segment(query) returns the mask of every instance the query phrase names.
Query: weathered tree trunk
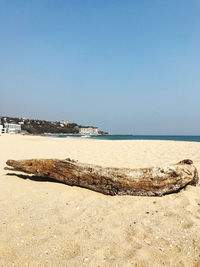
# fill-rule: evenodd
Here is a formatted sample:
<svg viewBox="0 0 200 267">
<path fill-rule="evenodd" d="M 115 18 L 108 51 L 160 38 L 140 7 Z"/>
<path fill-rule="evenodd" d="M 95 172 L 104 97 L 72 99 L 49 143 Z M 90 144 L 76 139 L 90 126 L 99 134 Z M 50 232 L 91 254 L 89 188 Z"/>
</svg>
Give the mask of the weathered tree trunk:
<svg viewBox="0 0 200 267">
<path fill-rule="evenodd" d="M 195 185 L 198 181 L 198 176 L 197 171 L 191 160 L 185 160 L 173 165 L 163 167 L 143 168 L 139 169 L 119 168 L 108 168 L 95 165 L 85 164 L 68 159 L 64 160 L 52 159 L 33 159 L 29 160 L 21 160 L 17 161 L 13 160 L 8 160 L 6 164 L 14 168 L 4 168 L 8 170 L 19 171 L 40 176 L 47 177 L 66 183 L 67 185 L 84 187 L 89 189 L 109 195 L 126 195 L 149 196 L 161 196 L 164 194 L 180 191 L 179 190 L 189 184 Z"/>
</svg>

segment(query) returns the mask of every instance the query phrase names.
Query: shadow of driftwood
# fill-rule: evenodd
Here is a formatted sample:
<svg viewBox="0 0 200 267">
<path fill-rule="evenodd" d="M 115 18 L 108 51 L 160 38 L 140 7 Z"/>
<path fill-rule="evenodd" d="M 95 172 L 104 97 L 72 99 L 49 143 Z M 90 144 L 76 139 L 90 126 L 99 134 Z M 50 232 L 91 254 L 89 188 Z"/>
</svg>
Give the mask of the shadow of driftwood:
<svg viewBox="0 0 200 267">
<path fill-rule="evenodd" d="M 64 184 L 63 183 L 54 179 L 53 179 L 46 177 L 36 176 L 32 175 L 34 176 L 20 174 L 14 173 L 8 173 L 5 175 L 12 176 L 16 176 L 20 178 L 25 180 L 28 179 L 33 181 L 42 182 L 51 182 L 60 183 Z"/>
</svg>

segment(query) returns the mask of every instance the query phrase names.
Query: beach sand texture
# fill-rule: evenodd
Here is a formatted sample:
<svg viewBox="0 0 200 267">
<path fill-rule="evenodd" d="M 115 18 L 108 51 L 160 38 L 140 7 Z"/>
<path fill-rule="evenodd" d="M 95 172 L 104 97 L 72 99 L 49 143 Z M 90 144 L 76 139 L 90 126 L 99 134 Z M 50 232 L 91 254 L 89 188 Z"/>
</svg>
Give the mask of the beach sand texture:
<svg viewBox="0 0 200 267">
<path fill-rule="evenodd" d="M 84 266 L 99 267 L 110 266 L 117 267 L 126 266 L 192 266 L 196 267 L 200 266 L 200 186 L 195 187 L 189 186 L 180 192 L 162 197 L 108 196 L 82 188 L 68 186 L 63 184 L 42 179 L 31 179 L 31 176 L 16 172 L 12 175 L 10 171 L 3 170 L 8 159 L 49 158 L 71 158 L 87 163 L 92 163 L 105 166 L 138 168 L 165 165 L 189 158 L 193 160 L 200 174 L 200 143 L 190 142 L 160 141 L 144 141 L 140 140 L 122 141 L 94 140 L 85 139 L 37 137 L 7 134 L 0 136 L 0 219 L 0 266 Z"/>
</svg>

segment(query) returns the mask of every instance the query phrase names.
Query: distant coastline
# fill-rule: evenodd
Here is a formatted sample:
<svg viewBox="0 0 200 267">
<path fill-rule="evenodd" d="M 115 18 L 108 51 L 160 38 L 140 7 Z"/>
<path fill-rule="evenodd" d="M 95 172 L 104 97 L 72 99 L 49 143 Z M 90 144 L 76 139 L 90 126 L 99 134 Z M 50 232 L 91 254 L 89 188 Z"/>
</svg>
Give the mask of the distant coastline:
<svg viewBox="0 0 200 267">
<path fill-rule="evenodd" d="M 77 134 L 44 134 L 46 135 L 41 135 L 43 136 L 55 138 L 71 138 L 84 138 L 100 140 L 125 140 L 154 140 L 161 141 L 159 140 L 168 141 L 176 141 L 195 142 L 200 142 L 200 136 L 196 136 L 176 135 L 116 135 L 112 134 L 100 135 L 89 135 L 89 136 Z"/>
<path fill-rule="evenodd" d="M 108 133 L 101 130 L 97 127 L 93 126 L 85 126 L 79 125 L 76 123 L 64 120 L 58 121 L 51 121 L 35 119 L 21 118 L 12 117 L 4 116 L 0 116 L 0 124 L 5 133 L 10 132 L 29 134 L 39 135 L 48 133 L 49 134 L 67 134 L 72 135 L 83 134 L 87 135 L 88 134 L 99 135 L 103 135 L 108 134 Z"/>
</svg>

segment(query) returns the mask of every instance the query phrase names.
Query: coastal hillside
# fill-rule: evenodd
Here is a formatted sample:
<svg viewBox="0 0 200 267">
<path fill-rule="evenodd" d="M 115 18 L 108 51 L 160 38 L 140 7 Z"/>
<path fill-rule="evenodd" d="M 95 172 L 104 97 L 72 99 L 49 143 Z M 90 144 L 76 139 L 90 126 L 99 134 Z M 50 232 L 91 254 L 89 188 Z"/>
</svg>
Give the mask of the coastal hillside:
<svg viewBox="0 0 200 267">
<path fill-rule="evenodd" d="M 21 130 L 27 133 L 32 134 L 42 134 L 46 133 L 55 134 L 78 134 L 84 132 L 83 130 L 85 130 L 86 135 L 88 129 L 88 134 L 91 129 L 95 134 L 106 134 L 105 132 L 101 131 L 96 127 L 92 126 L 82 126 L 75 123 L 72 123 L 68 121 L 56 121 L 54 122 L 45 120 L 33 119 L 21 118 L 7 117 L 3 116 L 1 117 L 0 118 L 0 123 L 4 126 L 7 124 L 14 124 L 21 125 Z"/>
</svg>

